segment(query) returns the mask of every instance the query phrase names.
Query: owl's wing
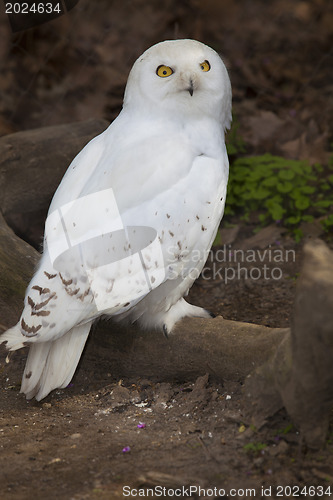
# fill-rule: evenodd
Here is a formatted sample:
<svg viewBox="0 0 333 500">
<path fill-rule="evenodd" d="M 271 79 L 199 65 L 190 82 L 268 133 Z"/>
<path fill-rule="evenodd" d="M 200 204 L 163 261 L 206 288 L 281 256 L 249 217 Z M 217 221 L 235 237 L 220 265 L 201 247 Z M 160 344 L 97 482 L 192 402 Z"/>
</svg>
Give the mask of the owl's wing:
<svg viewBox="0 0 333 500">
<path fill-rule="evenodd" d="M 197 160 L 202 154 L 188 139 L 177 132 L 147 128 L 120 136 L 115 125 L 87 145 L 73 161 L 63 179 L 53 199 L 46 222 L 44 253 L 38 269 L 27 290 L 24 309 L 20 322 L 21 332 L 32 342 L 53 340 L 61 336 L 75 326 L 90 321 L 103 314 L 117 314 L 125 312 L 136 304 L 151 291 L 170 277 L 170 273 L 178 272 L 174 266 L 170 269 L 170 247 L 175 245 L 186 232 L 184 215 L 187 210 L 177 204 L 196 184 L 200 186 L 195 199 L 200 195 L 204 199 L 216 182 L 213 174 L 210 186 L 203 188 L 201 180 L 202 175 Z M 180 214 L 183 209 L 183 222 L 175 225 L 176 210 Z M 199 233 L 198 229 L 186 246 L 192 247 Z M 166 233 L 176 240 L 167 242 Z M 173 221 L 167 219 L 172 208 Z M 193 208 L 187 208 L 192 217 Z"/>
</svg>

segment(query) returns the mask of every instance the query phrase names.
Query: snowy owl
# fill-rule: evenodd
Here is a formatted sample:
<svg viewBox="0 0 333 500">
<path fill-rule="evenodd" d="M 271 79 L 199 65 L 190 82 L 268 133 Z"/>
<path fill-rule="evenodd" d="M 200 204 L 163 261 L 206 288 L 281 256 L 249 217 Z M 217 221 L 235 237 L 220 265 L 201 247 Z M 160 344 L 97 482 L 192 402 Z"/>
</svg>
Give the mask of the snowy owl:
<svg viewBox="0 0 333 500">
<path fill-rule="evenodd" d="M 160 42 L 146 50 L 133 65 L 126 87 L 122 111 L 104 132 L 90 141 L 71 163 L 52 200 L 45 225 L 44 250 L 38 268 L 27 289 L 23 313 L 17 325 L 5 332 L 0 339 L 10 351 L 29 346 L 29 352 L 20 390 L 29 398 L 42 399 L 54 389 L 66 387 L 72 379 L 93 322 L 102 315 L 139 324 L 142 328 L 158 329 L 168 335 L 177 321 L 186 316 L 209 317 L 208 311 L 190 304 L 183 299 L 203 268 L 223 214 L 228 176 L 228 160 L 223 133 L 231 124 L 231 85 L 225 65 L 213 49 L 197 41 L 185 39 Z"/>
</svg>

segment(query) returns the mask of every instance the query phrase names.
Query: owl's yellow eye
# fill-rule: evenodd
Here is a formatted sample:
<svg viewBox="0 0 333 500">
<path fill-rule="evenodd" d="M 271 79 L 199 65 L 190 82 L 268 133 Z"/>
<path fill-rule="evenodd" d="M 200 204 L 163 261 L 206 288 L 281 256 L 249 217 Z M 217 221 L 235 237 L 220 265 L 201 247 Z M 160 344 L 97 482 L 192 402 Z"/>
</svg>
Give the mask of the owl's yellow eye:
<svg viewBox="0 0 333 500">
<path fill-rule="evenodd" d="M 172 68 L 168 66 L 164 65 L 160 65 L 156 70 L 156 74 L 160 77 L 164 78 L 169 76 L 173 74 L 174 72 Z"/>
<path fill-rule="evenodd" d="M 209 62 L 206 60 L 200 64 L 200 66 L 201 70 L 205 72 L 209 71 L 211 67 Z"/>
</svg>

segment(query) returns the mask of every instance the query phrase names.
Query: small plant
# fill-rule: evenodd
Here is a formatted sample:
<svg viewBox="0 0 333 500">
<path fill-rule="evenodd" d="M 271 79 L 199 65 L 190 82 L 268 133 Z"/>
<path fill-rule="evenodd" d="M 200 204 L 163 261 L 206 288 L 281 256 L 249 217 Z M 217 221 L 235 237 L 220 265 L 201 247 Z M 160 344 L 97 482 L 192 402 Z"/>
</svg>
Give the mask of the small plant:
<svg viewBox="0 0 333 500">
<path fill-rule="evenodd" d="M 333 230 L 333 214 L 329 214 L 324 220 L 323 218 L 322 224 L 326 232 L 332 232 Z"/>
<path fill-rule="evenodd" d="M 291 423 L 289 423 L 286 427 L 278 430 L 277 433 L 279 435 L 284 435 L 288 434 L 292 431 L 294 430 L 294 425 Z"/>
<path fill-rule="evenodd" d="M 268 446 L 264 443 L 258 442 L 250 442 L 243 446 L 244 451 L 252 453 L 258 453 L 265 449 Z"/>
<path fill-rule="evenodd" d="M 258 221 L 261 226 L 267 225 L 273 221 L 280 222 L 294 233 L 295 238 L 299 240 L 302 235 L 298 225 L 302 222 L 311 222 L 315 216 L 326 214 L 333 206 L 333 175 L 328 175 L 322 166 L 317 164 L 312 166 L 304 161 L 291 160 L 266 154 L 261 156 L 243 157 L 236 159 L 230 167 L 230 175 L 225 213 L 232 215 L 237 212 L 241 212 L 246 221 L 252 212 L 257 212 Z M 333 213 L 323 220 L 325 229 L 330 230 L 333 225 Z M 331 172 L 333 167 L 329 166 Z"/>
</svg>

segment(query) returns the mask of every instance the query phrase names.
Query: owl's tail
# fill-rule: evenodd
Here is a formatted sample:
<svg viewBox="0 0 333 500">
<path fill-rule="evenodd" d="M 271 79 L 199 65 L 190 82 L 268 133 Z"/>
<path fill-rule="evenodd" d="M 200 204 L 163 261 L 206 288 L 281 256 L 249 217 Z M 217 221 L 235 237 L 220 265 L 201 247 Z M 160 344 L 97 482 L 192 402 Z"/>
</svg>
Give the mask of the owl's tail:
<svg viewBox="0 0 333 500">
<path fill-rule="evenodd" d="M 35 397 L 39 401 L 48 395 L 53 389 L 60 388 L 65 388 L 71 381 L 80 358 L 90 330 L 92 322 L 89 322 L 82 325 L 75 327 L 58 339 L 53 341 L 35 343 L 30 346 L 29 352 L 22 380 L 21 392 L 26 394 L 27 400 Z"/>
</svg>

